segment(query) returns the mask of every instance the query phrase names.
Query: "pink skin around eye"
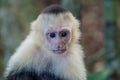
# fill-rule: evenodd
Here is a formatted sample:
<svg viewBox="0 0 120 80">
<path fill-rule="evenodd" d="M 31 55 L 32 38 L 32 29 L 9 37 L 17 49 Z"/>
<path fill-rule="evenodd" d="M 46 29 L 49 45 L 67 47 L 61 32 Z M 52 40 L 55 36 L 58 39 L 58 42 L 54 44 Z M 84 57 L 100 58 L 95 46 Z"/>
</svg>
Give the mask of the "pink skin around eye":
<svg viewBox="0 0 120 80">
<path fill-rule="evenodd" d="M 47 35 L 47 39 L 50 49 L 55 53 L 60 53 L 58 54 L 63 53 L 67 50 L 67 48 L 68 44 L 67 46 L 70 36 L 70 35 L 69 31 L 64 29 L 64 30 L 57 31 L 50 29 L 47 31 L 46 37 Z M 64 37 L 62 37 L 58 34 L 61 34 L 59 33 L 63 31 L 67 33 L 68 34 Z M 50 33 L 54 32 L 52 33 L 56 32 L 56 34 L 54 38 L 50 38 L 49 36 L 49 32 Z"/>
</svg>

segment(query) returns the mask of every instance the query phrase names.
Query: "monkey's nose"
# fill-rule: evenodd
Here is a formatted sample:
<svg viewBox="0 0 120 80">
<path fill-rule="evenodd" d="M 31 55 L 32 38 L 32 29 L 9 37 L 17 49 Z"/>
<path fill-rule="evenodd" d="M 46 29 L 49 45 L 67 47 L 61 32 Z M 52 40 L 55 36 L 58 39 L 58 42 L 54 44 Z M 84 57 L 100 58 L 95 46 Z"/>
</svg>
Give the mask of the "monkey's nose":
<svg viewBox="0 0 120 80">
<path fill-rule="evenodd" d="M 60 50 L 64 49 L 64 46 L 63 45 L 59 45 L 58 44 L 57 49 Z"/>
<path fill-rule="evenodd" d="M 58 45 L 57 48 L 58 51 L 65 51 L 66 49 L 64 45 Z"/>
<path fill-rule="evenodd" d="M 60 49 L 62 47 L 59 45 L 58 44 L 57 49 Z"/>
</svg>

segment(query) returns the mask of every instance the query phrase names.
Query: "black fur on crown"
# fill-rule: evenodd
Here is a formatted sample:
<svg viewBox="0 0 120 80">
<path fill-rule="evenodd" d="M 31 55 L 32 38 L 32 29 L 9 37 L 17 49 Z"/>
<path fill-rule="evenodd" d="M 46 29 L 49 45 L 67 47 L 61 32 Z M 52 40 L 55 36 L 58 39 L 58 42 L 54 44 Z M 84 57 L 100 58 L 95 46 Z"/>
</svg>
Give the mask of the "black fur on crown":
<svg viewBox="0 0 120 80">
<path fill-rule="evenodd" d="M 55 5 L 51 5 L 45 8 L 42 12 L 44 15 L 44 13 L 51 14 L 57 14 L 65 12 L 69 12 L 69 10 L 60 6 L 61 5 L 53 4 Z"/>
</svg>

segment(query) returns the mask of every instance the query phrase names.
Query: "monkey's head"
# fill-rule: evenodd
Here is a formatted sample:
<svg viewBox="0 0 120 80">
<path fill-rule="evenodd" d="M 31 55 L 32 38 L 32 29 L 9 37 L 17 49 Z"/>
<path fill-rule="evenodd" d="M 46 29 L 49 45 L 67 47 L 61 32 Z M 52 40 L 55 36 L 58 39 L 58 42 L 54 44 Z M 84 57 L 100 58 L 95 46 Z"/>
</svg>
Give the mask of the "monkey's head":
<svg viewBox="0 0 120 80">
<path fill-rule="evenodd" d="M 79 33 L 78 28 L 79 24 L 78 22 L 68 10 L 58 5 L 53 5 L 51 6 L 50 6 L 44 9 L 38 18 L 33 24 L 35 23 L 37 26 L 37 28 L 34 27 L 36 26 L 33 26 L 33 29 L 41 30 L 39 31 L 43 32 L 39 34 L 41 34 L 41 38 L 43 38 L 43 46 L 44 44 L 45 43 L 46 48 L 53 52 L 53 53 L 62 54 L 65 52 L 69 51 L 68 50 L 72 45 L 74 43 L 78 41 Z"/>
</svg>

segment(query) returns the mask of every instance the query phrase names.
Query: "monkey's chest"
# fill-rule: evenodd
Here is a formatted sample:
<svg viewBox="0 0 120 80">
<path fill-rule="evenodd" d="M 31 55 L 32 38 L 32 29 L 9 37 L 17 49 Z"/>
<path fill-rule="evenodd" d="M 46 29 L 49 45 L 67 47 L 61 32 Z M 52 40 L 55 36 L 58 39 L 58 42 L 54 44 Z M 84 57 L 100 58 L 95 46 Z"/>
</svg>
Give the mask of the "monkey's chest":
<svg viewBox="0 0 120 80">
<path fill-rule="evenodd" d="M 39 76 L 37 76 L 38 79 L 36 80 L 65 80 L 61 78 L 57 76 L 56 76 L 53 74 L 46 72 L 41 73 Z"/>
<path fill-rule="evenodd" d="M 59 76 L 56 76 L 56 75 L 49 72 L 43 72 L 39 74 L 34 71 L 26 71 L 26 70 L 22 70 L 21 72 L 16 72 L 15 74 L 13 70 L 13 73 L 11 72 L 11 75 L 8 76 L 6 80 L 66 80 L 67 79 L 61 78 Z M 14 74 L 13 73 L 14 73 Z"/>
</svg>

